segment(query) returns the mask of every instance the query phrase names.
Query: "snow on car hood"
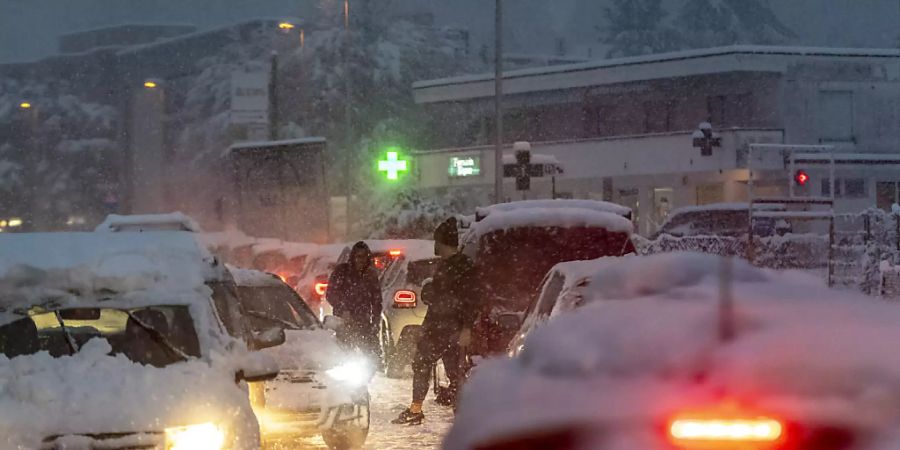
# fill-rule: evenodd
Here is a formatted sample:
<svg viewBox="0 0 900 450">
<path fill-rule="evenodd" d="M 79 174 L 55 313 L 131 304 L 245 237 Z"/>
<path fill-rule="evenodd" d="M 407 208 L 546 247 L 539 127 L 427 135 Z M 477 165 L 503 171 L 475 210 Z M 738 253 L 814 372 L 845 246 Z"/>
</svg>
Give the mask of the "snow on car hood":
<svg viewBox="0 0 900 450">
<path fill-rule="evenodd" d="M 0 354 L 0 448 L 40 448 L 42 438 L 52 435 L 75 433 L 160 432 L 167 427 L 182 426 L 211 422 L 227 425 L 249 410 L 247 393 L 236 385 L 224 359 L 215 358 L 212 365 L 200 360 L 178 363 L 162 368 L 137 364 L 120 355 L 109 356 L 110 346 L 104 339 L 91 339 L 77 355 L 54 358 L 45 352 L 8 359 Z"/>
<path fill-rule="evenodd" d="M 900 359 L 896 358 L 896 343 L 900 338 L 900 307 L 854 293 L 825 288 L 823 280 L 800 274 L 767 271 L 736 263 L 734 277 L 736 339 L 724 344 L 717 341 L 718 301 L 717 257 L 692 254 L 674 254 L 621 259 L 618 264 L 602 263 L 586 295 L 592 297 L 577 311 L 562 314 L 529 334 L 519 358 L 489 361 L 477 368 L 464 390 L 458 417 L 444 445 L 448 449 L 473 448 L 489 439 L 521 433 L 540 427 L 567 426 L 587 423 L 619 429 L 622 423 L 639 424 L 649 442 L 625 448 L 666 449 L 665 443 L 653 443 L 654 427 L 677 411 L 701 405 L 717 404 L 724 398 L 794 420 L 869 430 L 875 438 L 872 445 L 859 448 L 880 448 L 876 442 L 890 442 L 890 433 L 900 425 Z"/>
<path fill-rule="evenodd" d="M 313 330 L 285 330 L 286 339 L 284 344 L 263 350 L 263 352 L 273 357 L 278 363 L 281 370 L 326 370 L 342 363 L 348 358 L 348 354 L 340 348 L 332 331 L 325 329 L 317 329 Z"/>
</svg>

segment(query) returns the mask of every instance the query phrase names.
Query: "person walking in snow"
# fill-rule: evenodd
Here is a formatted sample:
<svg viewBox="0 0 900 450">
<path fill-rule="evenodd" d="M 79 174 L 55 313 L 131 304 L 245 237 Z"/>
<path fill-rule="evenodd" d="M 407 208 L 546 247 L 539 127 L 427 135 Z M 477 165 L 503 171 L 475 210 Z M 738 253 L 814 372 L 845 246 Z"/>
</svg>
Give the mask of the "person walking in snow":
<svg viewBox="0 0 900 450">
<path fill-rule="evenodd" d="M 414 374 L 412 386 L 412 401 L 409 408 L 402 412 L 392 423 L 418 425 L 424 420 L 422 405 L 429 389 L 429 384 L 436 362 L 443 359 L 450 386 L 451 398 L 458 392 L 462 376 L 460 360 L 460 348 L 469 345 L 471 338 L 471 327 L 476 318 L 477 312 L 473 305 L 475 297 L 472 287 L 475 283 L 474 264 L 470 258 L 459 251 L 458 232 L 455 218 L 450 218 L 438 226 L 434 233 L 435 254 L 441 258 L 436 268 L 432 281 L 423 291 L 422 297 L 428 308 L 422 327 L 422 336 L 417 345 L 417 351 L 412 364 Z"/>
<path fill-rule="evenodd" d="M 369 247 L 360 240 L 351 249 L 348 261 L 336 266 L 330 277 L 327 298 L 333 309 L 333 314 L 341 319 L 343 323 L 337 333 L 338 340 L 348 348 L 357 349 L 369 355 L 375 364 L 380 361 L 380 352 L 378 334 L 382 309 L 381 289 L 377 272 L 372 265 L 373 258 Z"/>
</svg>

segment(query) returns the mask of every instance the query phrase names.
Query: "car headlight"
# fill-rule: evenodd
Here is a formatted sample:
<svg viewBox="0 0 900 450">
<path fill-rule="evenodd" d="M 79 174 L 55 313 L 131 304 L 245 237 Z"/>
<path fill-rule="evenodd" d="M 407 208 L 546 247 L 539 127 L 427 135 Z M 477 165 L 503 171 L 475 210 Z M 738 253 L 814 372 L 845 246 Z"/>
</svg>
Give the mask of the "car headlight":
<svg viewBox="0 0 900 450">
<path fill-rule="evenodd" d="M 326 374 L 333 379 L 355 387 L 367 384 L 374 374 L 373 369 L 367 361 L 363 359 L 354 359 L 326 371 Z"/>
<path fill-rule="evenodd" d="M 182 427 L 168 428 L 165 430 L 166 450 L 220 450 L 224 447 L 225 441 L 225 432 L 213 423 L 204 423 L 204 424 Z"/>
</svg>

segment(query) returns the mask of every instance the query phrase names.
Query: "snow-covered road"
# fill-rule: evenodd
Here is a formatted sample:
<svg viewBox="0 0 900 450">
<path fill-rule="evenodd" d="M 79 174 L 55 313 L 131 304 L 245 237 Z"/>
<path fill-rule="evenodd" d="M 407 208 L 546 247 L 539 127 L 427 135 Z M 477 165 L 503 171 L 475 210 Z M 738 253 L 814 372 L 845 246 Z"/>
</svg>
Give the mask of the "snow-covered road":
<svg viewBox="0 0 900 450">
<path fill-rule="evenodd" d="M 453 418 L 452 409 L 434 404 L 431 394 L 423 407 L 427 419 L 422 425 L 414 426 L 394 425 L 390 423 L 408 404 L 411 393 L 411 379 L 391 379 L 378 375 L 370 387 L 372 396 L 371 411 L 371 430 L 364 448 L 374 450 L 419 450 L 438 449 L 444 436 L 449 429 Z M 297 449 L 328 449 L 320 438 L 314 438 L 299 444 Z"/>
</svg>

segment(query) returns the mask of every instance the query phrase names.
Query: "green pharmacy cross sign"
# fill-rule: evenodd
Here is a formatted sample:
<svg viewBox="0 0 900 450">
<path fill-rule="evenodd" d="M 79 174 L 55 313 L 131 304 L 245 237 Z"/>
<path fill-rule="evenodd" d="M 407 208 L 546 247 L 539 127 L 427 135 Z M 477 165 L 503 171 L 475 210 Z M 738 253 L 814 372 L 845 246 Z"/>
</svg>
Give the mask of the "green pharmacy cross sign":
<svg viewBox="0 0 900 450">
<path fill-rule="evenodd" d="M 384 172 L 387 179 L 391 181 L 397 181 L 401 172 L 406 172 L 409 170 L 408 165 L 408 161 L 400 158 L 398 151 L 392 150 L 386 152 L 385 158 L 378 161 L 378 172 Z"/>
</svg>

